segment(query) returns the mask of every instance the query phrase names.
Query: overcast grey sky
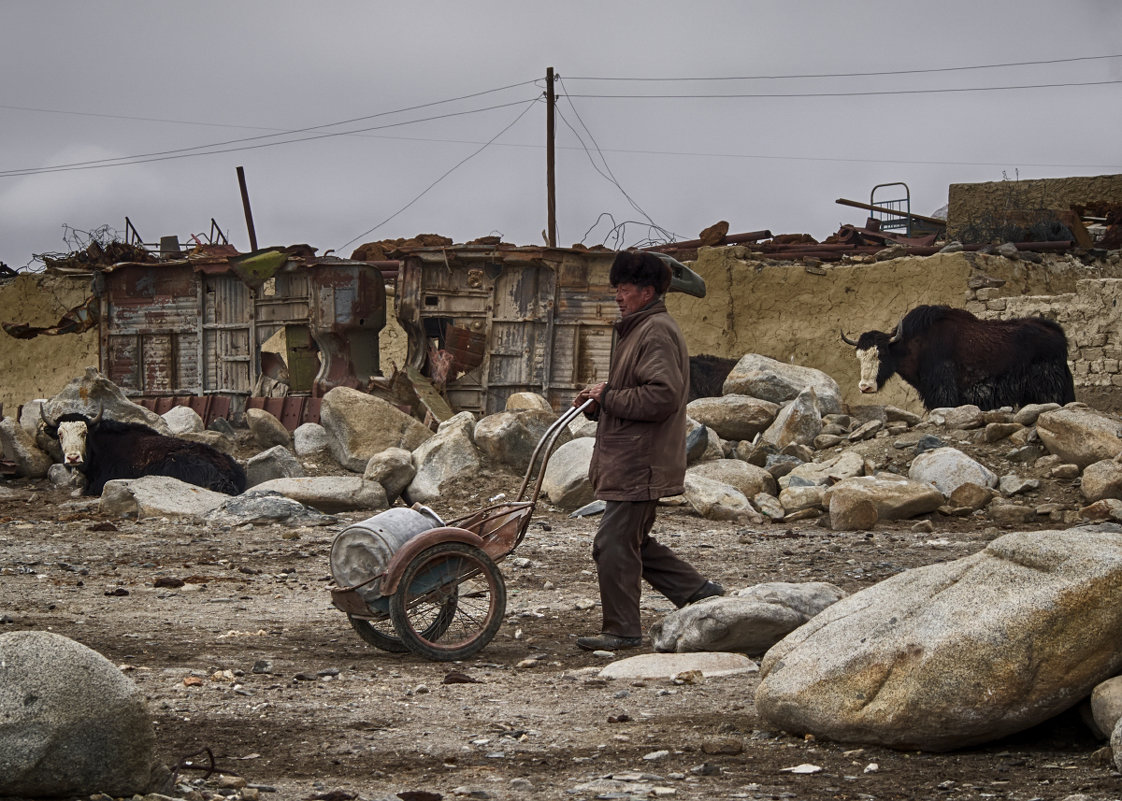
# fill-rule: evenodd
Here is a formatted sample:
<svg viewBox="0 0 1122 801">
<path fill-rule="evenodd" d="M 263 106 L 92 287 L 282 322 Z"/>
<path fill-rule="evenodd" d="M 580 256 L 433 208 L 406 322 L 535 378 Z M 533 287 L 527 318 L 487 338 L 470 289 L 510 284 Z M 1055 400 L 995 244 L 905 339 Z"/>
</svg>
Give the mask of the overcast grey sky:
<svg viewBox="0 0 1122 801">
<path fill-rule="evenodd" d="M 1122 173 L 1122 4 L 1112 0 L 1009 0 L 754 2 L 564 0 L 560 2 L 381 2 L 0 0 L 4 45 L 0 50 L 0 260 L 20 269 L 37 253 L 64 251 L 63 227 L 123 229 L 126 215 L 147 241 L 207 232 L 212 216 L 242 251 L 250 249 L 235 171 L 244 165 L 260 246 L 306 243 L 347 256 L 362 241 L 437 232 L 460 242 L 495 233 L 516 244 L 540 244 L 546 223 L 544 75 L 550 65 L 558 73 L 557 198 L 559 243 L 631 245 L 659 236 L 648 221 L 683 239 L 724 218 L 735 232 L 763 229 L 825 237 L 843 223 L 861 224 L 866 214 L 834 204 L 838 196 L 866 201 L 874 184 L 905 181 L 916 213 L 929 214 L 945 204 L 950 183 Z"/>
</svg>

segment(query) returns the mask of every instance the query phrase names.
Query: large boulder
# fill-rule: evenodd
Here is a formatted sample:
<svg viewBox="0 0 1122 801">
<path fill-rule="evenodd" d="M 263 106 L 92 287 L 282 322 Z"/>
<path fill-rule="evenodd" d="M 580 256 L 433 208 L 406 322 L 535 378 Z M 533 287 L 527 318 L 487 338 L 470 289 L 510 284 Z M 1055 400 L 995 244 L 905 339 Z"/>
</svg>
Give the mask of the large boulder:
<svg viewBox="0 0 1122 801">
<path fill-rule="evenodd" d="M 684 497 L 693 510 L 703 518 L 717 520 L 763 522 L 762 518 L 752 505 L 745 494 L 735 487 L 719 480 L 704 477 L 695 472 L 687 472 L 684 479 Z"/>
<path fill-rule="evenodd" d="M 930 410 L 927 416 L 929 421 L 936 425 L 953 430 L 969 430 L 981 427 L 985 424 L 985 415 L 978 405 L 967 404 L 962 406 L 952 407 L 940 407 Z"/>
<path fill-rule="evenodd" d="M 593 437 L 578 437 L 560 446 L 551 456 L 542 479 L 541 491 L 549 498 L 552 503 L 562 509 L 569 510 L 577 509 L 593 500 L 593 489 L 588 477 L 588 472 L 595 442 Z"/>
<path fill-rule="evenodd" d="M 154 517 L 189 518 L 202 516 L 225 503 L 231 496 L 165 476 L 145 476 L 137 479 L 117 479 L 106 482 L 98 503 L 98 511 L 103 515 L 141 519 Z"/>
<path fill-rule="evenodd" d="M 778 412 L 775 419 L 762 435 L 761 440 L 781 450 L 792 444 L 808 446 L 812 444 L 820 432 L 823 426 L 821 414 L 816 399 L 816 393 L 812 386 L 798 394 L 794 400 Z"/>
<path fill-rule="evenodd" d="M 527 411 L 525 410 L 542 411 L 552 413 L 554 412 L 548 400 L 543 396 L 537 393 L 529 392 L 516 392 L 508 396 L 503 410 L 510 412 Z"/>
<path fill-rule="evenodd" d="M 293 433 L 293 446 L 297 456 L 304 457 L 314 456 L 330 448 L 330 438 L 325 428 L 318 423 L 306 422 L 297 427 Z"/>
<path fill-rule="evenodd" d="M 699 398 L 687 404 L 687 413 L 691 418 L 715 431 L 722 438 L 728 440 L 751 440 L 773 422 L 779 410 L 779 404 L 746 395 L 732 394 L 719 397 L 709 397 Z"/>
<path fill-rule="evenodd" d="M 827 374 L 814 368 L 788 364 L 757 354 L 747 354 L 740 359 L 726 378 L 723 387 L 723 394 L 736 394 L 747 395 L 779 404 L 792 400 L 808 388 L 814 388 L 820 414 L 840 413 L 842 409 L 840 388 L 835 380 Z"/>
<path fill-rule="evenodd" d="M 718 459 L 699 463 L 687 469 L 687 473 L 713 479 L 734 487 L 751 499 L 762 492 L 772 495 L 777 493 L 776 481 L 772 475 L 766 470 L 739 459 Z"/>
<path fill-rule="evenodd" d="M 517 411 L 506 411 L 484 417 L 475 424 L 473 435 L 474 442 L 481 451 L 494 461 L 507 466 L 519 473 L 525 473 L 530 463 L 530 459 L 546 431 L 559 418 L 551 410 L 526 409 Z M 566 427 L 557 432 L 556 444 L 560 445 L 572 439 L 572 435 Z M 540 397 L 532 393 L 519 393 L 533 398 Z"/>
<path fill-rule="evenodd" d="M 733 596 L 714 597 L 689 605 L 667 616 L 651 628 L 652 644 L 655 650 L 664 652 L 731 651 L 761 655 L 782 638 L 846 594 L 839 587 L 823 582 L 794 583 L 775 582 L 758 585 L 738 592 Z"/>
<path fill-rule="evenodd" d="M 203 519 L 212 524 L 229 526 L 283 524 L 289 526 L 317 526 L 332 525 L 338 522 L 337 518 L 306 506 L 298 501 L 273 491 L 263 491 L 256 488 L 230 498 L 220 506 L 203 515 Z"/>
<path fill-rule="evenodd" d="M 171 434 L 178 436 L 189 433 L 198 433 L 205 430 L 205 423 L 199 414 L 189 406 L 177 405 L 161 415 L 168 427 Z"/>
<path fill-rule="evenodd" d="M 252 487 L 272 479 L 301 477 L 305 475 L 303 467 L 290 450 L 283 445 L 278 444 L 267 450 L 257 454 L 249 459 L 246 464 L 247 487 Z"/>
<path fill-rule="evenodd" d="M 1122 464 L 1112 459 L 1099 461 L 1087 466 L 1083 472 L 1080 489 L 1084 497 L 1090 502 L 1094 502 L 1107 498 L 1122 499 Z"/>
<path fill-rule="evenodd" d="M 337 387 L 324 394 L 321 406 L 320 419 L 329 436 L 329 447 L 333 456 L 340 465 L 351 471 L 362 473 L 373 455 L 391 447 L 398 447 L 413 451 L 434 434 L 426 426 L 387 401 L 347 387 Z"/>
<path fill-rule="evenodd" d="M 245 410 L 245 417 L 247 425 L 258 447 L 268 449 L 277 446 L 289 447 L 291 443 L 291 435 L 282 422 L 273 414 L 263 409 L 250 408 Z"/>
<path fill-rule="evenodd" d="M 120 388 L 102 375 L 96 368 L 87 367 L 83 376 L 73 379 L 56 395 L 42 404 L 41 414 L 51 421 L 56 421 L 62 414 L 73 413 L 82 414 L 91 419 L 101 413 L 105 419 L 143 424 L 165 435 L 171 434 L 168 424 L 160 415 L 128 400 Z"/>
<path fill-rule="evenodd" d="M 1095 462 L 1113 458 L 1122 452 L 1122 440 L 1119 435 L 1122 430 L 1122 424 L 1117 419 L 1100 414 L 1080 405 L 1070 405 L 1060 409 L 1041 413 L 1035 422 L 1038 436 L 1050 453 L 1058 455 L 1063 462 L 1076 464 L 1082 469 Z"/>
<path fill-rule="evenodd" d="M 16 465 L 16 469 L 19 475 L 35 478 L 45 477 L 52 465 L 52 458 L 38 447 L 34 439 L 12 418 L 5 417 L 0 422 L 0 454 L 5 456 Z"/>
<path fill-rule="evenodd" d="M 779 486 L 786 487 L 797 481 L 825 486 L 847 478 L 863 475 L 865 470 L 865 458 L 855 451 L 847 450 L 834 457 L 818 462 L 806 462 L 796 466 L 779 479 Z"/>
<path fill-rule="evenodd" d="M 823 502 L 832 511 L 836 502 L 841 508 L 863 500 L 871 502 L 875 509 L 879 520 L 907 519 L 935 511 L 946 502 L 943 494 L 929 484 L 886 473 L 873 476 L 861 476 L 845 479 L 831 486 L 825 491 Z"/>
<path fill-rule="evenodd" d="M 1081 701 L 1096 684 L 1120 671 L 1122 652 L 1116 646 L 1122 634 L 1122 532 L 1070 528 L 1064 531 L 1018 532 L 1001 537 L 973 556 L 901 572 L 834 604 L 773 647 L 763 660 L 760 684 L 755 697 L 757 712 L 767 724 L 795 733 L 898 748 L 943 751 L 995 740 L 1042 722 Z"/>
<path fill-rule="evenodd" d="M 464 411 L 441 423 L 436 434 L 426 440 L 412 452 L 412 462 L 416 472 L 403 494 L 409 502 L 427 504 L 440 499 L 443 489 L 448 483 L 477 475 L 482 465 L 481 455 L 471 438 L 476 421 L 471 413 Z"/>
<path fill-rule="evenodd" d="M 909 468 L 908 476 L 914 481 L 929 483 L 946 496 L 950 496 L 961 484 L 971 483 L 987 487 L 996 487 L 998 483 L 998 476 L 986 467 L 957 449 L 950 447 L 942 447 L 922 453 L 914 458 Z"/>
<path fill-rule="evenodd" d="M 170 789 L 170 774 L 155 761 L 155 731 L 142 693 L 114 664 L 87 647 L 53 632 L 24 631 L 0 634 L 0 795 L 33 798 L 103 794 L 118 797 Z"/>
<path fill-rule="evenodd" d="M 411 453 L 403 448 L 389 448 L 371 457 L 363 474 L 364 480 L 378 482 L 385 491 L 388 502 L 391 503 L 399 497 L 416 475 L 416 468 L 413 464 Z"/>
<path fill-rule="evenodd" d="M 359 476 L 320 476 L 310 477 L 278 478 L 255 485 L 254 490 L 260 492 L 274 492 L 328 514 L 349 511 L 382 510 L 389 506 L 384 488 L 378 483 L 365 480 Z"/>
</svg>

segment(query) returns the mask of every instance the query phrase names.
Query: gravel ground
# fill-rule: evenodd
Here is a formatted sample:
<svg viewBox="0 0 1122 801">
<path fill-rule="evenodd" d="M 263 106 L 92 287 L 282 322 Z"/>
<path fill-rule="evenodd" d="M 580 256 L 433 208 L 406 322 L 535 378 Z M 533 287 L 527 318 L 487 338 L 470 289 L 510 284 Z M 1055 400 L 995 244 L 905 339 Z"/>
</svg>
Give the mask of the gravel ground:
<svg viewBox="0 0 1122 801">
<path fill-rule="evenodd" d="M 45 628 L 70 637 L 100 652 L 128 673 L 150 700 L 161 760 L 180 769 L 181 795 L 200 799 L 218 796 L 275 799 L 590 799 L 596 798 L 761 799 L 1062 799 L 1081 792 L 1089 799 L 1122 799 L 1122 781 L 1075 712 L 1002 742 L 948 754 L 930 754 L 818 741 L 766 729 L 754 712 L 755 674 L 678 684 L 671 680 L 605 681 L 596 675 L 608 659 L 576 649 L 575 637 L 599 630 L 598 596 L 590 553 L 596 518 L 572 519 L 542 501 L 523 544 L 501 564 L 508 595 L 507 614 L 497 635 L 477 656 L 454 664 L 380 651 L 365 644 L 330 603 L 328 554 L 334 533 L 363 514 L 344 515 L 336 526 L 294 529 L 277 526 L 218 528 L 167 520 L 123 521 L 99 516 L 95 499 L 75 499 L 43 482 L 19 480 L 0 484 L 0 632 Z M 656 535 L 730 590 L 765 581 L 831 581 L 851 593 L 904 569 L 971 554 L 1003 531 L 981 518 L 939 518 L 877 526 L 872 532 L 834 532 L 813 521 L 752 527 L 703 520 L 683 509 L 668 507 L 660 515 Z M 495 495 L 517 488 L 518 477 L 492 472 L 434 507 L 447 519 L 482 507 Z M 665 599 L 650 593 L 642 601 L 647 626 L 673 609 Z M 1039 499 L 1079 506 L 1073 487 L 1047 485 Z M 817 772 L 790 771 L 801 764 L 817 766 Z M 206 776 L 209 751 L 218 771 Z"/>
</svg>

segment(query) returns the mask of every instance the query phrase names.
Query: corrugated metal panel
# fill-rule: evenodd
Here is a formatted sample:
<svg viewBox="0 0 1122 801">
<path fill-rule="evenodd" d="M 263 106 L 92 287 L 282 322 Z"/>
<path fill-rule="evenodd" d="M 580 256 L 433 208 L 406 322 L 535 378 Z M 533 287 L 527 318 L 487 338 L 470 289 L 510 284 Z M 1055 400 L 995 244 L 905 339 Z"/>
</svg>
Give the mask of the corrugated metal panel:
<svg viewBox="0 0 1122 801">
<path fill-rule="evenodd" d="M 279 330 L 288 329 L 307 358 L 301 366 L 302 391 L 323 392 L 337 385 L 364 387 L 372 376 L 379 374 L 378 335 L 386 320 L 384 277 L 376 265 L 337 259 L 314 260 L 301 250 L 255 293 L 234 272 L 225 254 L 211 261 L 187 260 L 154 264 L 117 264 L 102 274 L 100 344 L 101 370 L 132 397 L 219 393 L 245 397 L 253 391 L 260 371 L 260 346 Z"/>
<path fill-rule="evenodd" d="M 198 388 L 197 343 L 197 300 L 190 269 L 185 267 L 154 271 L 150 267 L 130 266 L 114 275 L 114 283 L 104 305 L 109 325 L 103 325 L 103 349 L 107 365 L 107 376 L 126 391 L 136 394 L 192 393 Z"/>
</svg>

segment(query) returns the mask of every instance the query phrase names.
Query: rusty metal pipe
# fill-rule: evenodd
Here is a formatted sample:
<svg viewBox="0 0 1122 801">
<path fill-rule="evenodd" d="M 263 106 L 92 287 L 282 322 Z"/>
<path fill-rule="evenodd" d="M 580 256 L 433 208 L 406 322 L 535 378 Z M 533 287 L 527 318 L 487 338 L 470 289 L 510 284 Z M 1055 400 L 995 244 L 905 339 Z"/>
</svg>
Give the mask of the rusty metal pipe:
<svg viewBox="0 0 1122 801">
<path fill-rule="evenodd" d="M 718 243 L 719 245 L 732 244 L 738 244 L 772 238 L 773 234 L 769 229 L 744 233 L 727 235 Z M 644 248 L 644 250 L 664 252 L 668 250 L 685 249 L 692 249 L 704 245 L 701 239 L 682 241 Z"/>
</svg>

